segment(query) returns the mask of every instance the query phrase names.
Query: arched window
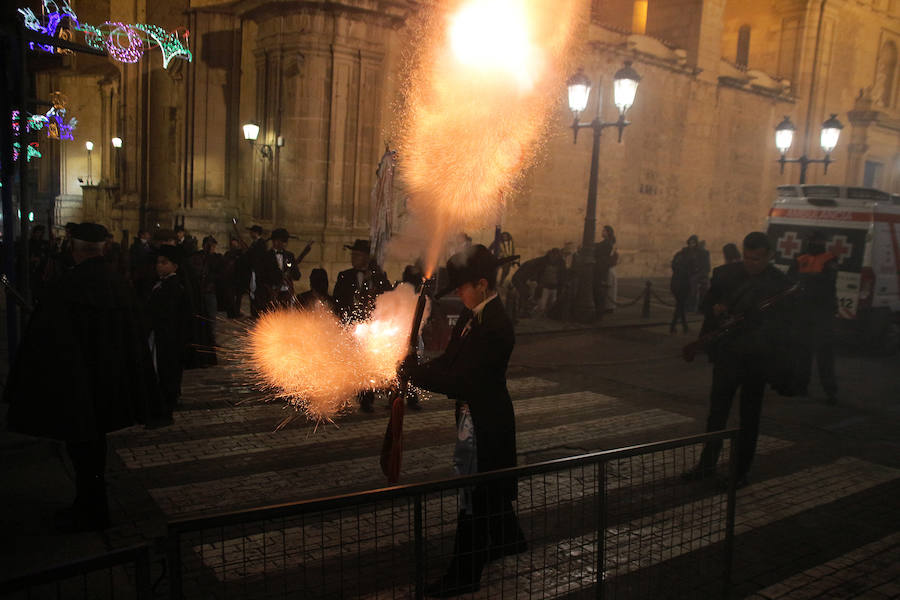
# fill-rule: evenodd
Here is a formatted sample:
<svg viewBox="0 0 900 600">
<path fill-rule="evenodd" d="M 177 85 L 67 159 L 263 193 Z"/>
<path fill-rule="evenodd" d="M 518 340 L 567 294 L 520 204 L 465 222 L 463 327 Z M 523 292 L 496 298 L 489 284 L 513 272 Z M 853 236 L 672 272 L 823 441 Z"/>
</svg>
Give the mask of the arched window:
<svg viewBox="0 0 900 600">
<path fill-rule="evenodd" d="M 747 67 L 749 63 L 750 40 L 751 32 L 751 27 L 748 25 L 742 25 L 738 31 L 738 36 L 736 58 L 736 65 L 743 67 Z"/>
<path fill-rule="evenodd" d="M 893 94 L 896 80 L 896 73 L 898 54 L 897 46 L 892 40 L 888 40 L 883 44 L 879 53 L 874 85 L 873 86 L 873 96 L 876 101 L 886 107 L 891 107 L 895 99 Z"/>
</svg>

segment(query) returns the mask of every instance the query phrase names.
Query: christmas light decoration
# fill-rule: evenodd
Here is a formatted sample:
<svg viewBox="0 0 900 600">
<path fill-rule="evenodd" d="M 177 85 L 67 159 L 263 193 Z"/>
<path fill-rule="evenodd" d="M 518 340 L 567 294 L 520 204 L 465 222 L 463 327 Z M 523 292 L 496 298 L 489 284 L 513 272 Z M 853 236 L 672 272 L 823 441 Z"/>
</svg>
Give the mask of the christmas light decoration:
<svg viewBox="0 0 900 600">
<path fill-rule="evenodd" d="M 56 37 L 64 18 L 68 20 L 68 27 L 73 30 L 82 32 L 86 44 L 94 49 L 105 50 L 111 58 L 126 63 L 136 63 L 147 49 L 158 47 L 162 53 L 163 67 L 167 68 L 173 58 L 180 58 L 189 62 L 192 61 L 192 54 L 188 48 L 189 31 L 180 27 L 170 32 L 156 25 L 139 23 L 135 24 L 127 24 L 119 22 L 107 22 L 99 26 L 79 22 L 78 17 L 65 0 L 43 0 L 45 22 L 34 14 L 30 8 L 22 8 L 17 11 L 22 15 L 25 27 L 51 37 Z M 60 50 L 51 45 L 29 42 L 29 49 L 37 49 L 52 53 Z"/>
</svg>

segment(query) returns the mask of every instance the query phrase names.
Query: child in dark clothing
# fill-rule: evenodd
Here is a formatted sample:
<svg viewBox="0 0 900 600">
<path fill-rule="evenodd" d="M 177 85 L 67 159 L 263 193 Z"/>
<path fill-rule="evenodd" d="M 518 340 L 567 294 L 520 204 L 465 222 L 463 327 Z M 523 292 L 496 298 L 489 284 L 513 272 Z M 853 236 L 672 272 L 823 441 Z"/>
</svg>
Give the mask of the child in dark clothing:
<svg viewBox="0 0 900 600">
<path fill-rule="evenodd" d="M 161 245 L 156 260 L 156 269 L 159 279 L 152 288 L 148 302 L 148 310 L 151 322 L 150 346 L 158 378 L 163 407 L 167 413 L 162 417 L 170 422 L 172 413 L 180 395 L 185 356 L 190 337 L 191 317 L 190 298 L 178 274 L 178 270 L 184 257 L 181 248 L 169 245 Z"/>
</svg>

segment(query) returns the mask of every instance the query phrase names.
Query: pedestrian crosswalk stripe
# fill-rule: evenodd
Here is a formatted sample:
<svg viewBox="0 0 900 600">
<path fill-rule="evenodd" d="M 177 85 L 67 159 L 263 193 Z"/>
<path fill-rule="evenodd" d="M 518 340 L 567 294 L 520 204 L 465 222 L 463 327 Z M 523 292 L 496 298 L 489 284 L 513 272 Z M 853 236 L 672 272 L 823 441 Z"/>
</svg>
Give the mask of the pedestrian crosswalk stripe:
<svg viewBox="0 0 900 600">
<path fill-rule="evenodd" d="M 171 516 L 199 511 L 221 510 L 227 507 L 259 505 L 273 498 L 311 498 L 332 493 L 336 489 L 351 487 L 367 489 L 380 487 L 383 483 L 375 447 L 370 456 L 287 469 L 230 477 L 183 485 L 157 488 L 149 490 L 163 512 Z M 693 421 L 688 416 L 656 409 L 619 415 L 610 415 L 598 419 L 517 433 L 517 445 L 520 453 L 531 452 L 559 444 L 560 440 L 576 445 L 586 441 L 657 429 Z M 412 450 L 404 453 L 402 477 L 406 480 L 433 473 L 435 478 L 451 476 L 450 463 L 452 444 L 441 444 Z M 586 392 L 571 395 L 600 404 L 616 403 L 616 399 Z M 379 422 L 378 433 L 383 433 L 385 423 Z M 447 465 L 443 469 L 434 465 Z"/>
<path fill-rule="evenodd" d="M 313 434 L 310 428 L 275 431 L 271 428 L 267 430 L 233 435 L 169 442 L 161 440 L 145 446 L 119 447 L 116 451 L 126 467 L 130 469 L 142 468 L 204 459 L 255 453 L 281 448 L 296 448 L 344 440 L 351 440 L 366 436 L 381 436 L 385 430 L 387 418 L 386 412 L 383 416 L 321 427 Z M 561 410 L 572 411 L 580 408 L 595 407 L 599 410 L 627 407 L 626 403 L 618 399 L 591 392 L 577 392 L 566 394 L 529 398 L 515 401 L 514 409 L 518 418 L 539 414 L 553 413 Z M 434 399 L 429 402 L 440 403 L 441 408 L 408 415 L 404 421 L 406 433 L 422 429 L 452 426 L 454 404 L 446 399 Z M 574 424 L 572 428 L 580 428 L 582 424 Z"/>
<path fill-rule="evenodd" d="M 803 600 L 826 597 L 839 597 L 845 593 L 850 584 L 854 590 L 854 595 L 861 597 L 871 594 L 873 598 L 900 597 L 900 581 L 898 581 L 898 566 L 900 562 L 900 533 L 893 533 L 885 537 L 855 549 L 843 555 L 804 571 L 757 592 L 758 598 L 789 598 L 793 600 Z M 853 581 L 848 582 L 848 572 L 856 575 Z"/>
</svg>

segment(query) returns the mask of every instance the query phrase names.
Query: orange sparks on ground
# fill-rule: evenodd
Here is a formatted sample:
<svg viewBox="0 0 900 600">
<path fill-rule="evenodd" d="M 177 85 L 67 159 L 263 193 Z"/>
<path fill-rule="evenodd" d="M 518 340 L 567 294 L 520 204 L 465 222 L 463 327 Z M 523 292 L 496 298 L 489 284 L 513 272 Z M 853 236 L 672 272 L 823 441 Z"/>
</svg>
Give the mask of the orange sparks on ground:
<svg viewBox="0 0 900 600">
<path fill-rule="evenodd" d="M 405 284 L 378 297 L 375 311 L 367 321 L 344 326 L 331 312 L 320 306 L 308 311 L 285 309 L 264 313 L 249 332 L 249 366 L 263 386 L 287 401 L 313 421 L 330 421 L 342 413 L 352 410 L 354 397 L 360 390 L 385 388 L 391 385 L 396 377 L 396 368 L 405 356 L 417 297 L 411 286 Z"/>
</svg>

